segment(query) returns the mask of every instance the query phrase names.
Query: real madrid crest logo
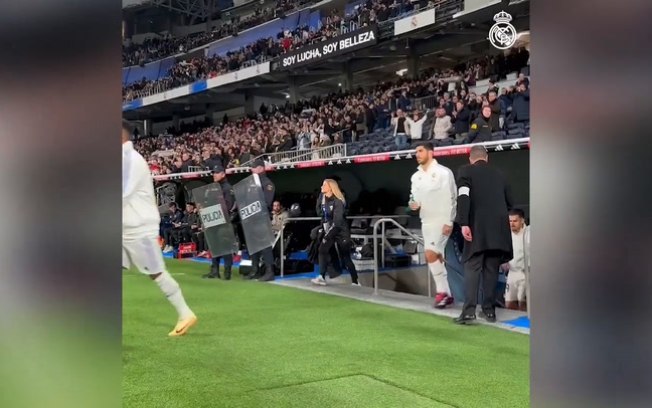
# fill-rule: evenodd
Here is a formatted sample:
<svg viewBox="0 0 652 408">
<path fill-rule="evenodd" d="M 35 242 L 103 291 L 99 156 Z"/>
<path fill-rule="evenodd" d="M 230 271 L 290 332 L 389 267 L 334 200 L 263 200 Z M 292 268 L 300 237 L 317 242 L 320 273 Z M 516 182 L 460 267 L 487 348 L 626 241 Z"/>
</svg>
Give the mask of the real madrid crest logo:
<svg viewBox="0 0 652 408">
<path fill-rule="evenodd" d="M 504 11 L 502 11 L 493 16 L 496 23 L 490 28 L 488 39 L 495 48 L 503 50 L 507 49 L 513 46 L 517 38 L 517 33 L 515 28 L 510 23 L 512 16 Z"/>
</svg>

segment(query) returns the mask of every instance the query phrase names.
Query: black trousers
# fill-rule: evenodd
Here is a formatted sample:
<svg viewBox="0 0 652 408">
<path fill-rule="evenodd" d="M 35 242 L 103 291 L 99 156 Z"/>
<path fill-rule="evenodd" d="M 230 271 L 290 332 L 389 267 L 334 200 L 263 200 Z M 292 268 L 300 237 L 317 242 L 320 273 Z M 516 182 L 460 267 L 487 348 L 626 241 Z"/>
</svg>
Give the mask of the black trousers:
<svg viewBox="0 0 652 408">
<path fill-rule="evenodd" d="M 464 272 L 465 302 L 463 308 L 463 315 L 475 315 L 480 281 L 480 277 L 482 277 L 483 298 L 482 305 L 482 310 L 486 313 L 490 312 L 495 314 L 495 292 L 498 280 L 499 269 L 503 253 L 494 251 L 484 251 L 472 255 L 464 264 Z"/>
<path fill-rule="evenodd" d="M 350 237 L 346 236 L 343 234 L 338 234 L 336 235 L 332 235 L 322 240 L 318 249 L 318 260 L 320 273 L 324 279 L 325 277 L 328 265 L 331 260 L 331 250 L 336 244 L 345 268 L 349 271 L 353 283 L 358 283 L 358 276 L 356 268 L 352 261 L 351 256 L 352 243 Z"/>
<path fill-rule="evenodd" d="M 260 263 L 261 257 L 266 267 L 267 266 L 273 266 L 274 264 L 273 250 L 271 246 L 270 246 L 254 254 L 251 254 L 252 268 L 254 271 L 258 271 L 258 266 Z"/>
<path fill-rule="evenodd" d="M 163 230 L 163 235 L 166 247 L 167 246 L 171 246 L 173 245 L 172 236 L 173 228 L 171 227 L 165 227 Z"/>
<path fill-rule="evenodd" d="M 195 243 L 197 248 L 197 252 L 202 252 L 206 250 L 205 240 L 203 231 L 199 231 L 201 232 L 196 232 L 192 234 L 192 242 L 194 242 Z"/>
<path fill-rule="evenodd" d="M 212 266 L 218 268 L 222 257 L 224 260 L 224 265 L 225 269 L 230 268 L 232 267 L 233 263 L 233 254 L 228 254 L 218 257 L 213 257 L 212 260 Z"/>
</svg>

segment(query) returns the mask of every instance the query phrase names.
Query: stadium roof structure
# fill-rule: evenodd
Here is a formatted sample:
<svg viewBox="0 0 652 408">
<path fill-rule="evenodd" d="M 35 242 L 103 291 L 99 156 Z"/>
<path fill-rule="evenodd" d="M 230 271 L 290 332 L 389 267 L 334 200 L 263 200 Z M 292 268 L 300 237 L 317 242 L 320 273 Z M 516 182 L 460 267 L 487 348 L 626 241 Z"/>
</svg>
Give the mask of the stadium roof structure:
<svg viewBox="0 0 652 408">
<path fill-rule="evenodd" d="M 122 0 L 122 8 L 127 9 L 139 7 L 151 7 L 153 6 L 167 9 L 171 11 L 175 11 L 188 16 L 200 19 L 206 18 L 219 8 L 216 6 L 216 0 Z"/>
</svg>

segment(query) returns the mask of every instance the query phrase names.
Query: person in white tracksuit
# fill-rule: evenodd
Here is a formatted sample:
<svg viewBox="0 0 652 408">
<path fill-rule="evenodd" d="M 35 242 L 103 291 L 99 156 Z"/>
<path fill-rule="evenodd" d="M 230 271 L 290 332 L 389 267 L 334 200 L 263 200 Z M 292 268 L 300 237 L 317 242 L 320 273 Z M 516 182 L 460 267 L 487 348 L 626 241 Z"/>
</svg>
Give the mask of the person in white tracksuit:
<svg viewBox="0 0 652 408">
<path fill-rule="evenodd" d="M 422 232 L 427 263 L 436 285 L 436 293 L 434 307 L 443 308 L 454 303 L 448 282 L 446 269 L 444 263 L 445 248 L 453 229 L 453 225 L 456 214 L 457 189 L 454 176 L 450 169 L 439 164 L 433 157 L 433 145 L 429 142 L 423 142 L 416 147 L 416 158 L 419 165 L 417 172 L 411 176 L 411 196 L 409 206 L 412 211 L 418 211 L 422 222 Z"/>
<path fill-rule="evenodd" d="M 529 283 L 528 271 L 530 264 L 529 260 L 530 246 L 530 228 L 525 223 L 525 214 L 523 210 L 517 209 L 512 209 L 509 213 L 509 220 L 512 238 L 513 254 L 513 258 L 507 263 L 501 265 L 501 269 L 508 274 L 506 283 L 505 296 L 506 308 L 516 310 L 527 311 L 527 306 Z"/>
<path fill-rule="evenodd" d="M 148 166 L 145 160 L 134 148 L 132 143 L 129 139 L 132 132 L 130 124 L 123 120 L 122 129 L 122 193 L 123 206 L 122 213 L 123 220 L 122 243 L 123 268 L 128 269 L 132 265 L 155 281 L 178 313 L 178 321 L 174 329 L 168 335 L 174 337 L 184 335 L 197 321 L 197 317 L 187 305 L 179 285 L 166 269 L 158 239 L 159 233 L 160 215 L 156 203 L 153 185 L 153 180 Z"/>
</svg>

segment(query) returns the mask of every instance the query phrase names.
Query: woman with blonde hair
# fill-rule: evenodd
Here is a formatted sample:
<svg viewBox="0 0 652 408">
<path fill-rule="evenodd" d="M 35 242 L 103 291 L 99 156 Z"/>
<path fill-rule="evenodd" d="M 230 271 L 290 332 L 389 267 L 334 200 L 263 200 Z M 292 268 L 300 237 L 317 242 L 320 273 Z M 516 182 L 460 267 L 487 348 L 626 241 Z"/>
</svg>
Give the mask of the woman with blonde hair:
<svg viewBox="0 0 652 408">
<path fill-rule="evenodd" d="M 360 286 L 356 269 L 351 258 L 352 243 L 349 230 L 345 216 L 345 199 L 336 180 L 330 179 L 325 179 L 321 187 L 322 196 L 321 201 L 321 214 L 323 227 L 320 236 L 318 251 L 318 261 L 320 273 L 319 277 L 312 279 L 313 283 L 319 285 L 326 285 L 325 276 L 330 259 L 330 252 L 334 245 L 337 245 L 340 257 L 344 264 L 344 266 L 350 273 L 353 285 Z"/>
</svg>

